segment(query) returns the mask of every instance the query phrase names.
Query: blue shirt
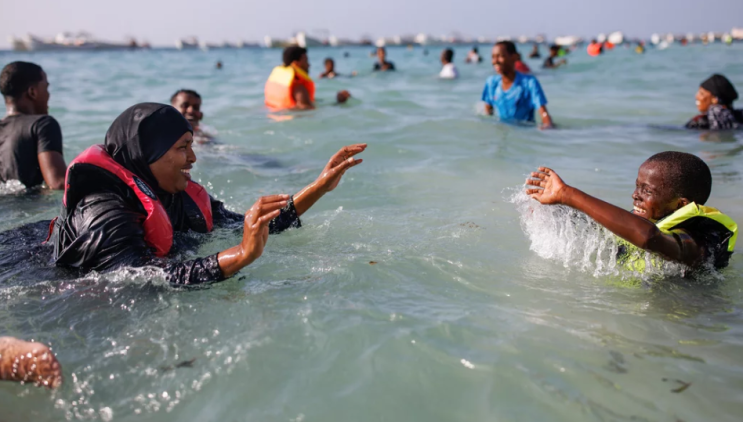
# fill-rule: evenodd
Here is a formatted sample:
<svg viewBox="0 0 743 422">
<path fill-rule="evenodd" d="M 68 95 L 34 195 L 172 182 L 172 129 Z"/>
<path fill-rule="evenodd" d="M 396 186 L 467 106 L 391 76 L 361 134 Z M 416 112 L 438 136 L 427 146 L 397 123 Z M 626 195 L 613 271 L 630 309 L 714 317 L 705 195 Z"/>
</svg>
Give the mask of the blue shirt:
<svg viewBox="0 0 743 422">
<path fill-rule="evenodd" d="M 533 76 L 516 72 L 516 76 L 512 85 L 507 91 L 503 91 L 501 84 L 501 75 L 495 75 L 488 78 L 485 85 L 482 96 L 482 100 L 496 109 L 501 120 L 528 121 L 533 123 L 535 110 L 547 104 L 547 99 L 537 79 Z"/>
</svg>

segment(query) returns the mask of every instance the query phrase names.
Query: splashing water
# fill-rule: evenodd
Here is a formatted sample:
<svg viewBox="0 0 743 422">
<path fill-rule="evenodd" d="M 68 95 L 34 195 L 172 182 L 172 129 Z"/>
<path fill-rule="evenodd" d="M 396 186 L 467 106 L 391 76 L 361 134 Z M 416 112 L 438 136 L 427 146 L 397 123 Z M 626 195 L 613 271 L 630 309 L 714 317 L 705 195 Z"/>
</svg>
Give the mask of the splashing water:
<svg viewBox="0 0 743 422">
<path fill-rule="evenodd" d="M 690 270 L 686 266 L 664 260 L 657 255 L 647 252 L 637 252 L 644 261 L 646 270 L 641 273 L 625 267 L 618 260 L 620 245 L 618 237 L 583 213 L 563 205 L 550 206 L 541 204 L 529 197 L 521 188 L 509 190 L 512 194 L 507 200 L 515 205 L 520 217 L 521 226 L 530 241 L 530 249 L 541 257 L 562 262 L 565 268 L 576 268 L 581 271 L 592 273 L 593 277 L 618 276 L 624 281 L 647 282 L 667 277 L 682 277 Z"/>
</svg>

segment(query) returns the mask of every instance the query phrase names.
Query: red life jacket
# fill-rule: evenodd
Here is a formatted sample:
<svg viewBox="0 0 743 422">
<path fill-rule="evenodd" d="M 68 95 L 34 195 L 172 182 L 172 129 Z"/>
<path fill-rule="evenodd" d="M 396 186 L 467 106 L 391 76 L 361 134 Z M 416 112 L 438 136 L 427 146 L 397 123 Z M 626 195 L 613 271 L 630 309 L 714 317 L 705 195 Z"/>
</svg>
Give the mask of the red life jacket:
<svg viewBox="0 0 743 422">
<path fill-rule="evenodd" d="M 147 184 L 133 173 L 119 164 L 107 153 L 102 145 L 94 145 L 84 151 L 71 162 L 67 170 L 63 206 L 66 216 L 72 211 L 79 200 L 75 187 L 71 182 L 71 176 L 76 173 L 75 169 L 76 165 L 86 164 L 100 168 L 112 174 L 122 181 L 133 191 L 148 215 L 143 223 L 146 243 L 154 249 L 154 254 L 159 257 L 167 255 L 172 247 L 173 239 L 173 229 L 172 224 L 161 202 Z M 196 204 L 205 220 L 207 231 L 212 231 L 213 225 L 210 197 L 203 187 L 195 182 L 189 181 L 186 193 Z M 75 199 L 68 201 L 70 197 Z"/>
</svg>

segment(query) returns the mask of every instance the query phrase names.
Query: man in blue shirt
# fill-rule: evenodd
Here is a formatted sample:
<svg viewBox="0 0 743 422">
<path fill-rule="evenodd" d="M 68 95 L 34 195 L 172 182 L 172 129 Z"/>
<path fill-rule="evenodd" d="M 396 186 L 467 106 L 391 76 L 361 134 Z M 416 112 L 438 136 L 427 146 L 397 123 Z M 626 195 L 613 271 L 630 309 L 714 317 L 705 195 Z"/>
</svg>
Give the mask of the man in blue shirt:
<svg viewBox="0 0 743 422">
<path fill-rule="evenodd" d="M 482 99 L 486 104 L 485 109 L 488 114 L 492 115 L 495 107 L 501 120 L 508 121 L 518 121 L 535 122 L 534 111 L 538 109 L 542 122 L 542 128 L 553 128 L 552 120 L 546 108 L 547 100 L 537 79 L 533 76 L 520 73 L 515 70 L 515 64 L 518 59 L 518 53 L 514 44 L 508 40 L 496 43 L 492 51 L 492 63 L 498 75 L 489 77 L 483 90 Z"/>
</svg>

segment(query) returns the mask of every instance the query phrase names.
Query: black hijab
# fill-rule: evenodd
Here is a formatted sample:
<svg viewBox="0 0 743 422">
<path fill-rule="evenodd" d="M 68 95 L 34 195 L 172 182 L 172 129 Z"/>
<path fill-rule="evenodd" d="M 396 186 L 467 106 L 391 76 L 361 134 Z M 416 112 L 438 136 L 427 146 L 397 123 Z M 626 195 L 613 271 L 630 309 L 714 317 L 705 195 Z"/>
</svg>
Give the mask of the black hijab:
<svg viewBox="0 0 743 422">
<path fill-rule="evenodd" d="M 718 74 L 715 74 L 703 82 L 700 86 L 710 92 L 713 96 L 717 97 L 720 105 L 731 106 L 733 102 L 738 98 L 738 93 L 730 82 L 725 76 Z"/>
<path fill-rule="evenodd" d="M 191 125 L 176 109 L 169 105 L 154 103 L 140 103 L 129 108 L 116 118 L 108 130 L 105 140 L 105 148 L 115 161 L 142 179 L 160 195 L 166 193 L 160 189 L 157 181 L 148 165 L 155 162 L 167 152 L 184 133 L 189 132 L 194 133 Z"/>
</svg>

